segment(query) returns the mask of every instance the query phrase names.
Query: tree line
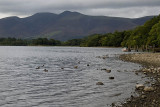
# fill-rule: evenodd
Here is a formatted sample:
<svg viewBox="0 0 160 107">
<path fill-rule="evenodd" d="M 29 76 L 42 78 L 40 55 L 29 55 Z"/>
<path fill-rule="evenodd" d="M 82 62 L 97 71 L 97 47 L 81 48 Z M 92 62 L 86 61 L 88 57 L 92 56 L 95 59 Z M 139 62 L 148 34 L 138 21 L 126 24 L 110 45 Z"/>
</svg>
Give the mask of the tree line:
<svg viewBox="0 0 160 107">
<path fill-rule="evenodd" d="M 3 46 L 60 46 L 61 45 L 61 41 L 55 40 L 54 39 L 40 38 L 29 40 L 20 39 L 12 38 L 0 38 L 0 45 Z"/>
<path fill-rule="evenodd" d="M 13 38 L 0 38 L 0 45 L 20 46 L 30 46 L 28 45 L 35 46 L 39 45 L 48 46 L 83 46 L 87 47 L 104 46 L 121 47 L 121 46 L 126 47 L 133 47 L 137 46 L 140 47 L 147 46 L 151 46 L 160 47 L 160 15 L 155 17 L 145 23 L 144 25 L 136 27 L 136 28 L 132 30 L 122 31 L 115 31 L 114 33 L 100 34 L 94 34 L 81 39 L 75 39 L 69 40 L 64 42 L 52 39 L 43 38 L 39 38 L 30 40 L 19 39 Z"/>
</svg>

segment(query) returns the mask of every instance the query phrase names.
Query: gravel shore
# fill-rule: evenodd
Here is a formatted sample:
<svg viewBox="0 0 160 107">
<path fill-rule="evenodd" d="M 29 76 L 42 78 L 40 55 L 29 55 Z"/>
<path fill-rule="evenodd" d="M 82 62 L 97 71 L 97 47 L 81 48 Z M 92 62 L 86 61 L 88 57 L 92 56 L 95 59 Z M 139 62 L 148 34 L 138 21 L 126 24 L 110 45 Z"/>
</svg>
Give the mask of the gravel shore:
<svg viewBox="0 0 160 107">
<path fill-rule="evenodd" d="M 135 92 L 139 94 L 138 96 L 133 96 L 131 95 L 130 99 L 126 101 L 126 102 L 121 105 L 121 107 L 160 107 L 160 53 L 138 53 L 136 54 L 125 54 L 120 56 L 120 59 L 124 60 L 122 61 L 127 61 L 141 64 L 145 67 L 144 68 L 136 72 L 137 73 L 141 72 L 142 73 L 143 73 L 148 77 L 155 80 L 150 84 L 152 85 L 149 86 L 145 86 L 145 84 L 137 84 L 136 89 L 135 87 Z M 116 105 L 112 105 L 113 107 Z"/>
<path fill-rule="evenodd" d="M 125 61 L 133 62 L 138 63 L 144 65 L 148 67 L 152 66 L 155 67 L 160 67 L 160 53 L 138 53 L 134 54 L 124 54 L 120 56 L 120 60 L 121 59 Z"/>
</svg>

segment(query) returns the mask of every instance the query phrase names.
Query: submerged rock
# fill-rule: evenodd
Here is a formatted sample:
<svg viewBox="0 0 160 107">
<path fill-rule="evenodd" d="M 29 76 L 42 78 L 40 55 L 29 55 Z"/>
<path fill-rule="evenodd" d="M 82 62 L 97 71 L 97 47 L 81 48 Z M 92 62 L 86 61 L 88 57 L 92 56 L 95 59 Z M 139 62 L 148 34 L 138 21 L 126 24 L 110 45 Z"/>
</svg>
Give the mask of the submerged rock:
<svg viewBox="0 0 160 107">
<path fill-rule="evenodd" d="M 137 75 L 138 75 L 138 72 L 134 73 Z"/>
<path fill-rule="evenodd" d="M 105 85 L 101 82 L 97 82 L 96 85 Z"/>
<path fill-rule="evenodd" d="M 106 68 L 102 68 L 101 70 L 108 70 Z"/>
<path fill-rule="evenodd" d="M 122 72 L 119 70 L 117 70 L 117 72 Z"/>
<path fill-rule="evenodd" d="M 48 70 L 46 69 L 44 69 L 44 72 L 48 72 Z"/>
<path fill-rule="evenodd" d="M 75 69 L 79 68 L 77 67 L 79 66 L 74 66 Z"/>
<path fill-rule="evenodd" d="M 40 69 L 40 67 L 35 68 L 38 69 Z"/>
<path fill-rule="evenodd" d="M 106 70 L 107 73 L 110 73 L 112 71 L 110 70 Z"/>
<path fill-rule="evenodd" d="M 101 56 L 96 56 L 96 58 L 101 58 Z"/>
<path fill-rule="evenodd" d="M 102 59 L 106 59 L 108 57 L 103 56 Z"/>
<path fill-rule="evenodd" d="M 104 55 L 103 56 L 99 56 L 95 57 L 98 58 L 105 59 L 109 57 L 108 55 Z"/>
<path fill-rule="evenodd" d="M 114 77 L 109 77 L 109 79 L 114 79 Z"/>
</svg>

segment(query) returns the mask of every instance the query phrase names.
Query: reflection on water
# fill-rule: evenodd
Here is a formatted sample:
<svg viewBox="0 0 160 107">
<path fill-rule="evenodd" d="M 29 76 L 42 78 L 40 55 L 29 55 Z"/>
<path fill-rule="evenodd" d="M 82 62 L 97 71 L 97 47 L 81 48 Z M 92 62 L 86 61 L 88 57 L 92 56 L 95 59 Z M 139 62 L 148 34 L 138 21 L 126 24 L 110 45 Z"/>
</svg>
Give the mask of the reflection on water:
<svg viewBox="0 0 160 107">
<path fill-rule="evenodd" d="M 121 54 L 121 49 L 117 48 L 92 48 L 70 47 L 0 47 L 0 106 L 15 107 L 21 107 L 26 106 L 33 107 L 31 106 L 54 107 L 104 107 L 108 106 L 113 102 L 122 101 L 126 98 L 128 98 L 133 90 L 136 83 L 141 83 L 141 76 L 135 75 L 135 72 L 126 72 L 139 69 L 139 65 L 131 63 L 121 62 L 114 54 Z M 107 73 L 101 69 L 103 68 L 110 69 L 113 71 L 111 73 Z M 99 86 L 95 84 L 99 81 L 104 82 L 104 86 Z M 105 59 L 101 58 L 96 57 L 104 55 L 108 55 L 108 58 Z M 113 81 L 108 78 L 113 75 L 115 78 Z M 44 69 L 48 70 L 48 72 L 44 72 Z"/>
</svg>

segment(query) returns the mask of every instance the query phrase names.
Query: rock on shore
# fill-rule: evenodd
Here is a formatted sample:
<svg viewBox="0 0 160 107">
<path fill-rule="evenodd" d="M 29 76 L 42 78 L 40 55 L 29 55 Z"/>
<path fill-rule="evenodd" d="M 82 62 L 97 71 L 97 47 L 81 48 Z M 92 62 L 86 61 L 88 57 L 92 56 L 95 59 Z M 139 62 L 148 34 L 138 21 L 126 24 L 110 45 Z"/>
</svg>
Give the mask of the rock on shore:
<svg viewBox="0 0 160 107">
<path fill-rule="evenodd" d="M 141 90 L 144 89 L 145 86 L 142 84 L 137 84 L 136 87 L 137 90 Z"/>
</svg>

